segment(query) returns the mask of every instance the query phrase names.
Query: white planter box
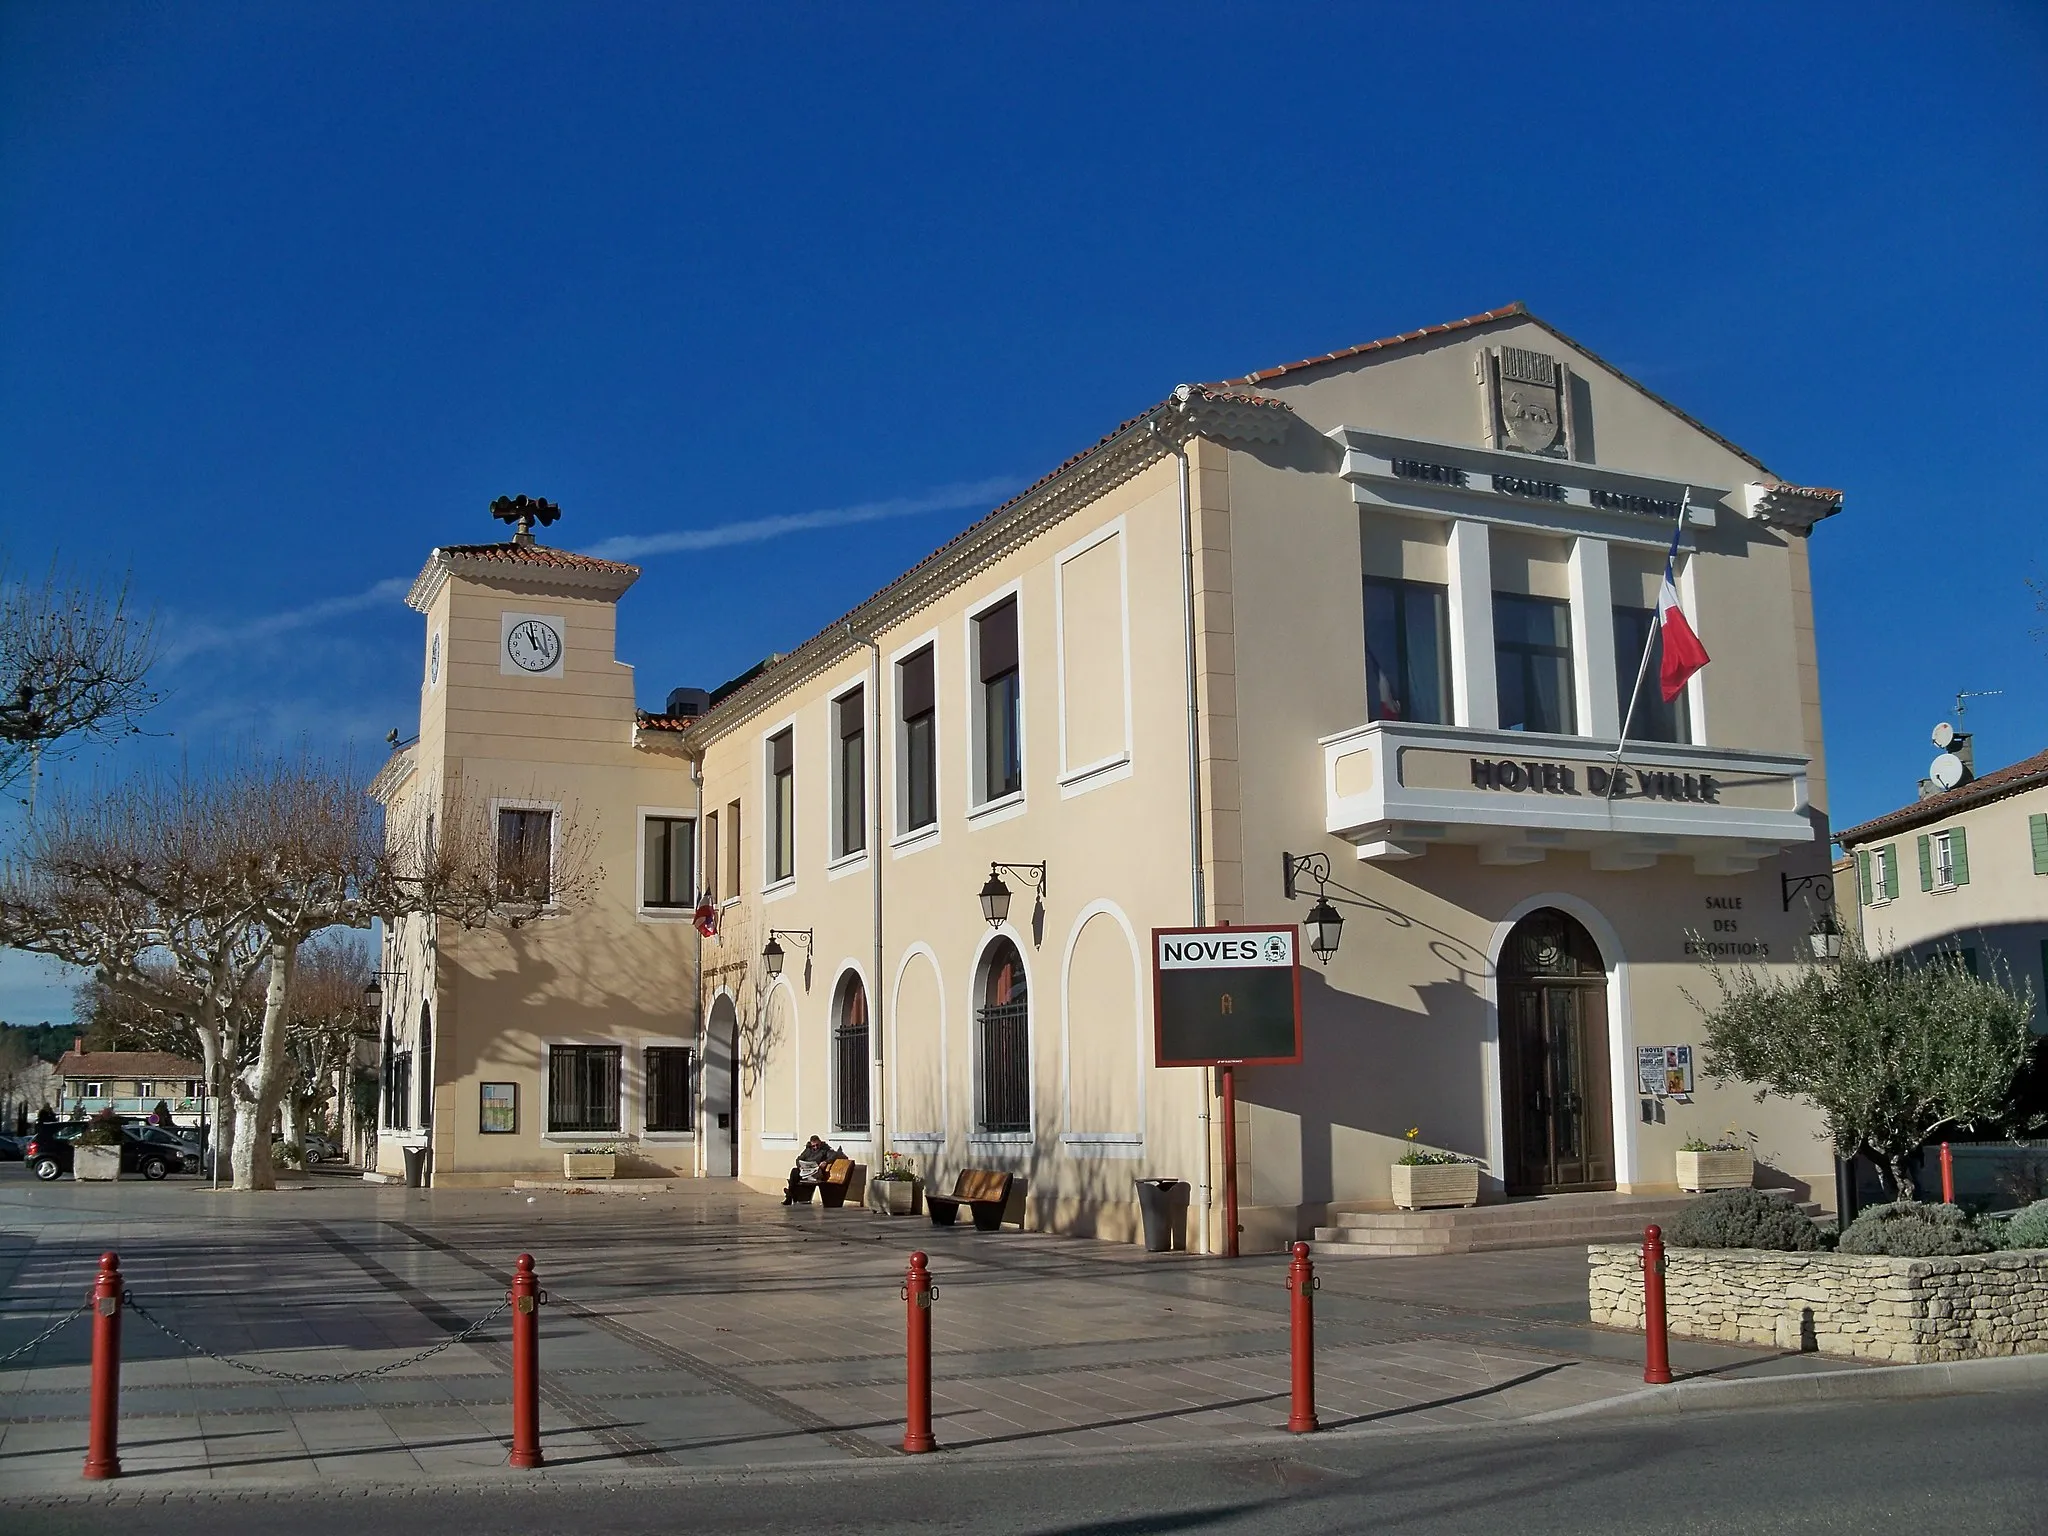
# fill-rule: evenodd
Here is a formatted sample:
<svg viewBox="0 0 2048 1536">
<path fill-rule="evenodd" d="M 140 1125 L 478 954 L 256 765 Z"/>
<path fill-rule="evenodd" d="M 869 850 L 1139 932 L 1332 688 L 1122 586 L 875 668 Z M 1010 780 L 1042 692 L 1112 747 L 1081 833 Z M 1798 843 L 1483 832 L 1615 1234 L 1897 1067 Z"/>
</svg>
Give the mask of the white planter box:
<svg viewBox="0 0 2048 1536">
<path fill-rule="evenodd" d="M 872 1203 L 879 1209 L 892 1216 L 910 1216 L 919 1214 L 921 1205 L 921 1186 L 919 1181 L 907 1180 L 877 1179 L 870 1185 L 875 1194 Z"/>
<path fill-rule="evenodd" d="M 81 1181 L 114 1181 L 120 1179 L 121 1147 L 95 1147 L 79 1146 L 74 1148 L 74 1179 Z"/>
<path fill-rule="evenodd" d="M 613 1179 L 616 1174 L 617 1156 L 609 1153 L 586 1153 L 566 1152 L 564 1156 L 564 1177 L 571 1179 L 587 1178 L 596 1179 Z"/>
<path fill-rule="evenodd" d="M 1478 1205 L 1480 1165 L 1473 1163 L 1457 1164 L 1395 1164 L 1392 1168 L 1393 1199 L 1398 1208 L 1411 1210 L 1441 1207 L 1470 1207 Z"/>
<path fill-rule="evenodd" d="M 1748 1188 L 1753 1184 L 1754 1160 L 1748 1151 L 1680 1151 L 1676 1154 L 1677 1182 L 1682 1190 L 1692 1193 L 1731 1188 Z"/>
</svg>

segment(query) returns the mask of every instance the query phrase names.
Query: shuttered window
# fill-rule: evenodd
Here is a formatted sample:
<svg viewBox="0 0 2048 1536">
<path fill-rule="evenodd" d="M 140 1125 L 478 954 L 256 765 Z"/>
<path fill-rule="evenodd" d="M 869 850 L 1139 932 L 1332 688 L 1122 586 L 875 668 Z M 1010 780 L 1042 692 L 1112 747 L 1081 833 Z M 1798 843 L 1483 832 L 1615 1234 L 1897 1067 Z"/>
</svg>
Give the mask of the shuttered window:
<svg viewBox="0 0 2048 1536">
<path fill-rule="evenodd" d="M 1933 890 L 1935 883 L 1930 836 L 1922 833 L 1917 839 L 1917 844 L 1920 879 L 1920 889 L 1924 892 Z"/>
<path fill-rule="evenodd" d="M 553 1046 L 549 1053 L 549 1104 L 548 1129 L 552 1132 L 617 1132 L 620 1128 L 619 1100 L 621 1048 L 614 1046 Z"/>
<path fill-rule="evenodd" d="M 2038 875 L 2048 875 L 2048 814 L 2034 814 L 2029 817 L 2029 826 L 2034 873 Z"/>
<path fill-rule="evenodd" d="M 1871 853 L 1867 850 L 1856 850 L 1855 857 L 1857 865 L 1860 897 L 1861 903 L 1865 906 L 1871 905 L 1874 899 L 1871 863 Z"/>
<path fill-rule="evenodd" d="M 1967 828 L 1957 827 L 1949 834 L 1952 842 L 1952 869 L 1953 883 L 1958 886 L 1967 885 L 1970 881 Z"/>
<path fill-rule="evenodd" d="M 1896 845 L 1887 844 L 1878 852 L 1882 862 L 1881 894 L 1883 899 L 1889 901 L 1897 898 L 1900 892 L 1898 855 Z"/>
</svg>

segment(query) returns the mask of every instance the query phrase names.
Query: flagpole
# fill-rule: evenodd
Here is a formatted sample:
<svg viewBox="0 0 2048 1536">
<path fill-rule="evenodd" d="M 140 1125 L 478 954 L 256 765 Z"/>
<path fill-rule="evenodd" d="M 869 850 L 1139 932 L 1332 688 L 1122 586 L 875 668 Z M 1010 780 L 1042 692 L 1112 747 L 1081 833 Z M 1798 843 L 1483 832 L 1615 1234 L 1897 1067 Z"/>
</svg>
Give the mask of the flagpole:
<svg viewBox="0 0 2048 1536">
<path fill-rule="evenodd" d="M 1619 767 L 1650 659 L 1660 636 L 1661 613 L 1653 608 L 1653 617 L 1646 639 L 1637 675 L 1616 747 L 1612 755 L 1614 764 Z M 1690 489 L 1688 485 L 1684 493 L 1670 550 L 1667 554 L 1667 569 L 1675 569 L 1675 558 L 1682 535 L 1689 507 Z M 1609 799 L 1613 796 L 1615 779 L 1610 777 Z"/>
</svg>

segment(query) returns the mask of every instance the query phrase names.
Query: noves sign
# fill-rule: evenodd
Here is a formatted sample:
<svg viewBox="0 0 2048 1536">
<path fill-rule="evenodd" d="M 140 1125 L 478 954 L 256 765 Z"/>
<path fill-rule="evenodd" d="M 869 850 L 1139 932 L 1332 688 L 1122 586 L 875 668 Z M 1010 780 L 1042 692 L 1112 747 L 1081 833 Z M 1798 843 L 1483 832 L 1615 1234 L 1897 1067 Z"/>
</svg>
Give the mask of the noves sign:
<svg viewBox="0 0 2048 1536">
<path fill-rule="evenodd" d="M 1226 1064 L 1294 1064 L 1301 1061 L 1299 944 L 1297 928 L 1288 926 L 1264 928 L 1153 929 L 1156 1066 L 1210 1066 Z"/>
</svg>

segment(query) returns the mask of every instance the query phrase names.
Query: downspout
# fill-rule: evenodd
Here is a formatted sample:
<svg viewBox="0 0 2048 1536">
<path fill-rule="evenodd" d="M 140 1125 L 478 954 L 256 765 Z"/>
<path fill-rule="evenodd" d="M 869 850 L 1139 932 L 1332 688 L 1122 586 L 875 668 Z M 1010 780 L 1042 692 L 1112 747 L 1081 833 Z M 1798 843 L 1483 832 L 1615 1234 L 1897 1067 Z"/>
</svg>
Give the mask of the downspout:
<svg viewBox="0 0 2048 1536">
<path fill-rule="evenodd" d="M 1171 445 L 1177 459 L 1184 657 L 1184 685 L 1187 720 L 1191 923 L 1197 927 L 1206 925 L 1206 892 L 1201 833 L 1199 706 L 1196 669 L 1197 663 L 1190 463 L 1185 438 Z M 1202 1151 L 1197 1203 L 1201 1214 L 1199 1252 L 1211 1253 L 1210 1237 L 1213 1191 L 1210 1173 L 1214 1131 L 1208 1070 L 1203 1069 L 1199 1116 Z M 1162 424 L 1155 418 L 1153 432 L 1163 432 Z"/>
<path fill-rule="evenodd" d="M 703 1065 L 708 1059 L 708 1015 L 704 1001 L 705 994 L 703 961 L 704 939 L 693 920 L 690 931 L 695 938 L 698 958 L 696 989 L 698 1028 L 696 1055 L 700 1080 L 696 1112 L 704 1117 Z M 692 830 L 698 842 L 694 852 L 694 884 L 702 881 L 706 866 L 702 832 L 704 824 L 702 756 L 688 755 L 691 781 L 696 795 L 696 814 Z M 717 1128 L 706 1121 L 696 1136 L 693 1167 L 698 1178 L 708 1177 L 709 1147 Z M 732 1070 L 732 1117 L 733 1177 L 736 1183 L 739 1176 L 739 1074 L 736 1063 Z"/>
<path fill-rule="evenodd" d="M 873 940 L 871 982 L 868 1004 L 873 1075 L 870 1108 L 871 1134 L 878 1173 L 886 1168 L 889 1149 L 887 1121 L 887 1087 L 883 996 L 884 978 L 881 775 L 880 650 L 876 640 L 857 634 L 849 623 L 846 630 L 850 640 L 870 650 L 870 664 L 868 712 L 869 757 L 867 792 L 870 814 L 869 852 Z"/>
</svg>

